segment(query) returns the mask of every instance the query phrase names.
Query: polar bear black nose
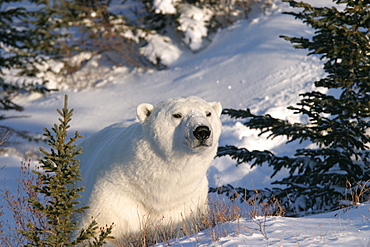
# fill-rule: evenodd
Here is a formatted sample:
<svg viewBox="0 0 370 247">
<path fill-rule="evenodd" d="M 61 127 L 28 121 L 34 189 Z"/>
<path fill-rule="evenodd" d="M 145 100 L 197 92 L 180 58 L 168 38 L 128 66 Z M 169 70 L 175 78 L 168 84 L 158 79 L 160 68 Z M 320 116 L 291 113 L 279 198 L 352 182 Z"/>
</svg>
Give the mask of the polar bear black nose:
<svg viewBox="0 0 370 247">
<path fill-rule="evenodd" d="M 206 126 L 198 126 L 193 132 L 194 137 L 199 140 L 204 140 L 209 138 L 211 133 L 210 129 Z"/>
</svg>

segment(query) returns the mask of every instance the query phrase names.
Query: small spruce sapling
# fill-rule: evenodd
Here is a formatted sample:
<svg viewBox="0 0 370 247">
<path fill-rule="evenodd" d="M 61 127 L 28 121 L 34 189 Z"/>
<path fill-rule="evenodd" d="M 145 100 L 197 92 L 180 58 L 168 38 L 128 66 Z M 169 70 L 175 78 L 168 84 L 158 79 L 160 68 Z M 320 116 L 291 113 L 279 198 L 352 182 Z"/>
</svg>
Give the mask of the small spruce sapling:
<svg viewBox="0 0 370 247">
<path fill-rule="evenodd" d="M 76 139 L 83 137 L 76 131 L 73 137 L 67 138 L 67 131 L 70 127 L 69 123 L 72 120 L 73 110 L 69 110 L 67 106 L 67 97 L 66 95 L 63 110 L 56 109 L 60 116 L 59 121 L 59 125 L 55 124 L 51 131 L 44 129 L 48 144 L 51 148 L 50 153 L 41 147 L 40 150 L 45 156 L 39 160 L 43 172 L 37 171 L 33 171 L 37 176 L 37 180 L 41 182 L 41 186 L 32 186 L 38 196 L 28 200 L 34 209 L 40 212 L 46 217 L 47 228 L 40 228 L 30 223 L 27 225 L 28 229 L 19 231 L 26 238 L 28 242 L 27 246 L 74 246 L 88 243 L 89 246 L 102 246 L 110 236 L 112 226 L 102 229 L 97 234 L 97 222 L 93 220 L 87 229 L 81 230 L 77 237 L 72 234 L 77 231 L 78 222 L 75 221 L 76 215 L 84 213 L 87 207 L 76 207 L 79 202 L 75 200 L 80 197 L 79 192 L 83 191 L 84 187 L 75 187 L 76 181 L 82 180 L 79 169 L 79 162 L 75 157 L 82 152 L 81 148 L 76 148 Z M 48 200 L 40 200 L 45 197 Z"/>
</svg>

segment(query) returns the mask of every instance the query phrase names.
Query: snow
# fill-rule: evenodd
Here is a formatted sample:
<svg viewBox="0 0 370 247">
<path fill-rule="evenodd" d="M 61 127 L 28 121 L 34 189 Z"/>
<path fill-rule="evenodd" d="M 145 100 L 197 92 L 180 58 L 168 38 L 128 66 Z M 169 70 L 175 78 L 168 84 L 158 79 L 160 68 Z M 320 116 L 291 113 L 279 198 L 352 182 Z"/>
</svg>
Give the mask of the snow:
<svg viewBox="0 0 370 247">
<path fill-rule="evenodd" d="M 185 36 L 184 38 L 184 42 L 189 45 L 190 49 L 194 51 L 199 50 L 202 46 L 203 38 L 207 36 L 208 30 L 206 24 L 212 17 L 212 12 L 206 8 L 201 9 L 192 5 L 188 4 L 181 4 L 179 8 L 180 16 L 178 20 L 180 24 L 178 30 L 183 31 Z"/>
<path fill-rule="evenodd" d="M 152 63 L 156 64 L 160 63 L 167 66 L 171 64 L 178 59 L 181 55 L 181 50 L 175 45 L 172 42 L 168 37 L 157 34 L 148 34 L 145 40 L 149 43 L 140 49 L 141 54 L 148 58 Z"/>
<path fill-rule="evenodd" d="M 301 218 L 275 217 L 258 217 L 254 219 L 248 219 L 244 218 L 230 222 L 220 224 L 213 228 L 201 232 L 193 236 L 188 237 L 184 237 L 178 240 L 172 240 L 154 246 L 179 246 L 183 247 L 204 246 L 299 246 L 369 246 L 370 242 L 369 229 L 369 204 L 363 204 L 358 207 L 350 210 L 342 210 L 324 214 Z"/>
<path fill-rule="evenodd" d="M 177 0 L 154 0 L 153 3 L 153 5 L 155 9 L 155 13 L 160 14 L 158 13 L 167 14 L 174 14 L 176 13 L 176 9 L 174 5 L 179 1 Z"/>
<path fill-rule="evenodd" d="M 151 45 L 158 45 L 161 49 L 148 46 L 142 52 L 149 48 L 158 53 L 151 59 L 154 63 L 158 57 L 169 69 L 159 71 L 118 67 L 109 68 L 102 60 L 96 59 L 86 64 L 80 74 L 80 79 L 84 82 L 83 87 L 74 88 L 69 84 L 64 91 L 53 92 L 45 96 L 35 94 L 19 96 L 15 101 L 25 107 L 25 111 L 17 114 L 28 117 L 2 120 L 3 125 L 33 133 L 42 133 L 44 127 L 51 128 L 58 116 L 55 109 L 63 107 L 64 94 L 69 94 L 69 106 L 75 110 L 70 132 L 78 131 L 86 137 L 111 124 L 121 121 L 135 122 L 136 105 L 144 102 L 154 104 L 169 97 L 196 95 L 208 101 L 220 101 L 224 108 L 250 108 L 253 114 L 269 113 L 273 116 L 295 122 L 307 121 L 285 108 L 299 101 L 298 94 L 314 89 L 313 82 L 324 76 L 323 63 L 317 56 L 306 57 L 307 51 L 294 49 L 290 43 L 281 39 L 279 35 L 306 37 L 312 35 L 313 30 L 291 16 L 283 15 L 281 11 L 291 11 L 288 4 L 277 2 L 276 7 L 266 14 L 254 13 L 249 20 L 238 22 L 227 28 L 218 32 L 208 46 L 194 54 L 189 50 L 176 46 L 162 37 L 154 36 Z M 356 208 L 345 209 L 335 212 L 300 218 L 274 217 L 244 218 L 233 222 L 223 223 L 199 233 L 195 236 L 169 241 L 175 246 L 364 246 L 370 246 L 369 203 L 361 204 Z M 235 162 L 227 157 L 215 159 L 208 173 L 211 188 L 225 184 L 252 189 L 270 188 L 273 181 L 285 177 L 286 173 L 282 170 L 271 180 L 272 167 L 249 167 L 246 163 L 235 167 Z M 284 138 L 266 139 L 266 135 L 258 136 L 258 132 L 243 127 L 242 120 L 232 120 L 222 115 L 223 129 L 219 145 L 229 144 L 254 150 L 271 150 L 278 155 L 291 155 L 296 148 L 296 144 L 285 144 Z M 8 153 L 0 158 L 0 167 L 5 166 L 0 172 L 0 190 L 4 190 L 4 186 L 12 191 L 16 190 L 20 164 L 25 158 L 20 152 L 10 148 Z M 157 11 L 168 13 L 177 1 L 172 0 L 158 0 Z M 28 154 L 35 153 L 40 143 L 20 143 L 18 150 L 28 150 Z M 334 5 L 330 0 L 313 0 L 308 2 L 318 5 Z M 50 64 L 51 69 L 60 70 L 59 64 Z M 82 54 L 75 62 L 81 62 L 86 54 Z M 59 85 L 53 77 L 50 86 Z M 4 214 L 2 219 L 11 220 L 8 214 Z M 36 157 L 32 154 L 33 163 L 37 164 Z M 10 139 L 20 141 L 15 136 Z M 157 246 L 167 246 L 166 242 Z"/>
</svg>

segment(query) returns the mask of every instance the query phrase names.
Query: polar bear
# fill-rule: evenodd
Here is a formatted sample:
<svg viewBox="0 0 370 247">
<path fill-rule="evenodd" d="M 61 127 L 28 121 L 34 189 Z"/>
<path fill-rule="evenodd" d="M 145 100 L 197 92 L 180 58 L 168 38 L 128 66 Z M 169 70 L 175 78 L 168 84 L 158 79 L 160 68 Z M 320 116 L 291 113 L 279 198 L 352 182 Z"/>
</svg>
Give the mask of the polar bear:
<svg viewBox="0 0 370 247">
<path fill-rule="evenodd" d="M 154 106 L 146 103 L 140 104 L 137 108 L 137 123 L 127 126 L 121 123 L 112 125 L 93 135 L 82 143 L 83 152 L 79 157 L 85 190 L 82 196 L 82 204 L 89 206 L 85 216 L 79 220 L 83 229 L 91 222 L 91 216 L 102 226 L 114 224 L 112 235 L 116 238 L 114 245 L 127 240 L 128 236 L 138 236 L 144 231 L 149 232 L 154 241 L 162 241 L 161 234 L 171 237 L 176 237 L 196 232 L 201 224 L 202 217 L 207 213 L 208 208 L 207 201 L 208 183 L 206 172 L 215 156 L 221 131 L 221 125 L 220 116 L 222 108 L 220 102 L 207 102 L 196 96 L 184 98 L 172 98 L 164 101 Z"/>
</svg>

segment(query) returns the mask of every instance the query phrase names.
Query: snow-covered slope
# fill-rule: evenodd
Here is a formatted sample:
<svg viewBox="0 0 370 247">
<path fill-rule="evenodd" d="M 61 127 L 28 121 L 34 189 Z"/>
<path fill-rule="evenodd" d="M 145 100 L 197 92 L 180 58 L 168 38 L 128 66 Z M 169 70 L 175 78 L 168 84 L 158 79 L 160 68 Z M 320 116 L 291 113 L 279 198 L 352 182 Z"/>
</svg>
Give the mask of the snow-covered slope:
<svg viewBox="0 0 370 247">
<path fill-rule="evenodd" d="M 258 217 L 254 219 L 242 219 L 217 225 L 217 226 L 190 237 L 185 237 L 178 240 L 172 240 L 155 246 L 177 246 L 181 247 L 208 246 L 232 247 L 237 246 L 313 246 L 332 246 L 351 247 L 360 246 L 364 247 L 370 245 L 370 241 L 369 230 L 370 232 L 369 204 L 363 204 L 356 208 L 349 210 L 342 210 L 324 214 L 301 218 L 273 217 Z"/>
<path fill-rule="evenodd" d="M 323 75 L 321 63 L 317 57 L 307 57 L 305 51 L 293 49 L 290 43 L 281 39 L 278 35 L 306 36 L 313 32 L 299 21 L 295 21 L 291 16 L 281 15 L 282 7 L 287 8 L 286 4 L 280 4 L 267 15 L 259 14 L 249 21 L 242 21 L 218 33 L 208 48 L 196 54 L 184 51 L 182 57 L 171 65 L 168 70 L 156 71 L 148 71 L 136 70 L 131 72 L 124 68 L 117 68 L 103 74 L 99 68 L 105 66 L 95 61 L 85 68 L 88 75 L 85 80 L 98 80 L 97 87 L 76 92 L 72 90 L 52 94 L 35 100 L 19 99 L 19 103 L 27 109 L 21 114 L 31 116 L 27 118 L 7 120 L 3 123 L 18 129 L 41 133 L 43 127 L 51 126 L 56 118 L 55 109 L 62 106 L 63 96 L 66 92 L 69 96 L 69 106 L 75 108 L 74 122 L 71 130 L 78 130 L 82 135 L 87 136 L 113 123 L 120 121 L 135 121 L 135 107 L 142 102 L 156 103 L 169 97 L 195 95 L 202 97 L 208 101 L 220 101 L 224 108 L 251 108 L 254 113 L 269 113 L 275 116 L 292 120 L 300 120 L 285 108 L 297 102 L 299 93 L 312 89 L 313 81 Z M 232 121 L 225 117 L 223 133 L 220 145 L 230 144 L 255 149 L 275 149 L 285 142 L 277 137 L 274 141 L 267 141 L 263 138 L 257 137 L 256 133 L 245 129 L 240 123 Z M 246 175 L 245 185 L 251 186 L 248 166 L 235 167 L 232 162 L 224 158 L 216 160 L 214 166 L 210 171 L 211 186 L 238 181 Z M 266 186 L 271 181 L 259 178 L 271 175 L 269 170 L 259 169 L 254 175 L 254 187 Z"/>
<path fill-rule="evenodd" d="M 83 136 L 88 136 L 106 126 L 119 121 L 135 121 L 135 110 L 137 105 L 143 102 L 156 103 L 169 97 L 197 95 L 208 101 L 220 101 L 224 108 L 250 108 L 255 113 L 266 113 L 293 121 L 300 121 L 299 117 L 293 114 L 285 108 L 299 101 L 298 94 L 312 89 L 314 81 L 323 76 L 322 63 L 317 57 L 306 57 L 307 51 L 293 49 L 290 43 L 281 39 L 278 35 L 299 36 L 311 36 L 313 31 L 291 16 L 283 15 L 282 11 L 290 10 L 287 4 L 278 2 L 268 14 L 255 13 L 254 18 L 239 22 L 226 29 L 219 32 L 208 47 L 195 54 L 183 49 L 180 58 L 172 63 L 167 70 L 157 71 L 145 71 L 141 69 L 130 71 L 124 68 L 115 68 L 108 71 L 99 69 L 104 67 L 98 60 L 85 66 L 86 83 L 96 82 L 96 86 L 77 91 L 70 89 L 40 97 L 34 95 L 17 99 L 19 104 L 25 107 L 23 114 L 29 117 L 3 120 L 2 124 L 22 130 L 41 133 L 43 127 L 51 128 L 58 116 L 54 109 L 63 107 L 63 94 L 69 94 L 69 106 L 75 109 L 71 131 L 78 130 Z M 369 205 L 365 204 L 358 209 L 339 213 L 341 217 L 334 217 L 335 213 L 303 218 L 278 218 L 272 217 L 253 220 L 244 219 L 218 226 L 220 235 L 228 231 L 229 236 L 213 239 L 210 233 L 216 229 L 207 230 L 192 238 L 187 238 L 179 242 L 177 246 L 234 246 L 238 245 L 251 246 L 271 245 L 280 246 L 316 246 L 320 245 L 345 246 L 369 246 Z M 256 189 L 270 187 L 271 182 L 280 177 L 269 179 L 272 172 L 270 167 L 258 167 L 251 169 L 246 165 L 236 167 L 233 161 L 228 158 L 215 159 L 208 175 L 211 187 L 229 183 L 238 186 Z M 220 140 L 220 145 L 230 144 L 251 149 L 272 150 L 279 154 L 288 154 L 294 152 L 294 147 L 286 146 L 283 139 L 267 140 L 263 137 L 258 137 L 257 133 L 246 129 L 240 122 L 232 120 L 223 116 L 223 133 Z M 6 166 L 0 173 L 0 189 L 5 182 L 8 189 L 15 191 L 21 158 L 10 155 L 0 158 L 0 166 Z M 269 239 L 264 239 L 255 221 L 261 221 Z M 308 2 L 322 5 L 332 4 L 330 0 L 313 0 Z M 27 144 L 27 148 L 36 150 L 38 145 Z"/>
</svg>

